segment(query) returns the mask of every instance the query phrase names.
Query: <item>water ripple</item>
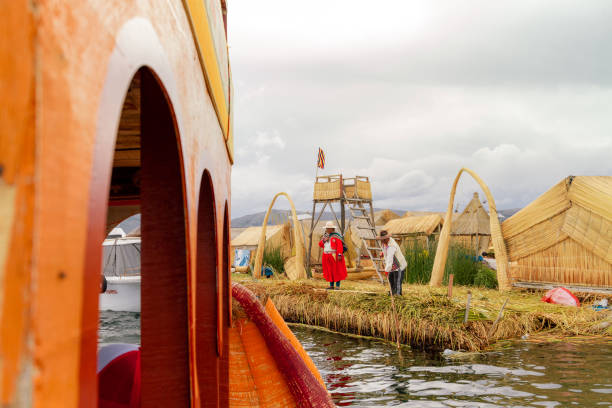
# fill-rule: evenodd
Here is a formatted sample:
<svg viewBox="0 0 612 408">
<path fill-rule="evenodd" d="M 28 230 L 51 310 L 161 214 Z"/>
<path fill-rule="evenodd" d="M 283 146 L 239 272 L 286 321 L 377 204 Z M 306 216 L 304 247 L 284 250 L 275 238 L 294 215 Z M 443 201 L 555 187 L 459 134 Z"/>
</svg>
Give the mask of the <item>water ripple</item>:
<svg viewBox="0 0 612 408">
<path fill-rule="evenodd" d="M 514 347 L 478 356 L 476 361 L 464 362 L 444 359 L 438 354 L 403 351 L 400 356 L 395 348 L 387 343 L 351 338 L 340 335 L 294 326 L 294 331 L 323 375 L 334 400 L 338 406 L 372 407 L 383 406 L 416 407 L 528 407 L 595 406 L 612 407 L 612 386 L 601 380 L 609 378 L 609 371 L 612 366 L 612 344 L 606 341 L 595 344 L 582 343 L 574 344 L 562 343 L 536 344 L 520 342 Z"/>
<path fill-rule="evenodd" d="M 612 407 L 612 385 L 609 380 L 612 363 L 612 342 L 535 344 L 519 342 L 514 347 L 478 356 L 469 363 L 444 359 L 438 354 L 404 351 L 400 355 L 393 346 L 383 342 L 360 339 L 299 327 L 293 327 L 294 332 L 319 369 L 337 406 L 368 407 L 390 406 L 427 408 L 448 407 L 559 407 L 563 406 L 590 407 Z M 102 312 L 100 318 L 99 343 L 117 342 L 140 343 L 140 317 L 138 313 L 118 312 Z"/>
</svg>

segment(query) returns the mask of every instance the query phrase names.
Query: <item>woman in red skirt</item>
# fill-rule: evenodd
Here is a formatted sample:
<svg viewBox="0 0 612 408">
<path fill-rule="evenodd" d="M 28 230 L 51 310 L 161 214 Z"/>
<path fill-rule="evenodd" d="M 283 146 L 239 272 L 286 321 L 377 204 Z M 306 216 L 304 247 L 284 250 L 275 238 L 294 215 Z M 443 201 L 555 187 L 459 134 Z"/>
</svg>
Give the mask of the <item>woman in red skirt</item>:
<svg viewBox="0 0 612 408">
<path fill-rule="evenodd" d="M 331 222 L 327 222 L 325 226 L 326 231 L 319 243 L 319 245 L 323 250 L 322 260 L 323 274 L 324 278 L 331 284 L 327 289 L 334 289 L 334 282 L 336 286 L 335 289 L 339 289 L 341 281 L 347 278 L 347 272 L 344 257 L 344 244 L 342 235 L 336 232 L 336 226 Z"/>
</svg>

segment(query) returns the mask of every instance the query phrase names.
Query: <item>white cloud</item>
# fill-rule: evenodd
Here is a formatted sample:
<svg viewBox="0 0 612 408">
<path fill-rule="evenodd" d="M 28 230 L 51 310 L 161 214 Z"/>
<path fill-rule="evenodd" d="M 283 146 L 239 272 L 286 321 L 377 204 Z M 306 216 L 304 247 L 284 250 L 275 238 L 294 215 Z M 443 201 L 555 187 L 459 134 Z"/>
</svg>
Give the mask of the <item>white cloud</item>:
<svg viewBox="0 0 612 408">
<path fill-rule="evenodd" d="M 283 150 L 286 144 L 284 140 L 280 136 L 278 131 L 275 130 L 271 132 L 261 131 L 257 131 L 256 136 L 253 141 L 253 145 L 259 148 L 270 148 L 268 147 L 277 148 Z"/>
<path fill-rule="evenodd" d="M 453 1 L 381 1 L 374 6 L 370 1 L 313 1 L 306 5 L 294 2 L 233 0 L 229 12 L 229 40 L 236 95 L 235 118 L 236 163 L 233 172 L 233 215 L 263 210 L 276 191 L 289 191 L 300 209 L 310 209 L 317 148 L 324 147 L 327 157 L 326 174 L 370 175 L 377 206 L 400 209 L 445 210 L 452 181 L 460 167 L 468 167 L 479 173 L 492 190 L 499 209 L 523 206 L 568 174 L 612 175 L 612 47 L 607 46 L 612 35 L 612 2 L 594 1 L 578 5 L 571 1 L 517 1 L 500 4 L 475 0 L 458 4 Z M 464 206 L 478 186 L 466 176 L 459 186 L 457 201 Z"/>
</svg>

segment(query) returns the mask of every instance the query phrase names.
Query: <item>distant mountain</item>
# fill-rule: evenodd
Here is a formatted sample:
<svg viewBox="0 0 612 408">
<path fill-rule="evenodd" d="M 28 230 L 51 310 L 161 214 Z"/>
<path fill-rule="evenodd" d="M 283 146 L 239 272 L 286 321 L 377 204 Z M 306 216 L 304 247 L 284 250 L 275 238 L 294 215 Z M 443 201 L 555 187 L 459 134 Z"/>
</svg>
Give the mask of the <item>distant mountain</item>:
<svg viewBox="0 0 612 408">
<path fill-rule="evenodd" d="M 244 228 L 252 226 L 260 226 L 263 222 L 266 213 L 264 211 L 246 215 L 236 218 L 232 219 L 231 224 L 232 228 Z M 269 217 L 268 224 L 273 225 L 282 223 L 286 222 L 286 220 L 291 218 L 291 210 L 277 210 L 273 209 Z M 297 214 L 305 214 L 308 212 L 302 211 L 297 211 Z"/>
<path fill-rule="evenodd" d="M 500 214 L 506 219 L 510 217 L 522 209 L 520 208 L 514 208 L 512 209 L 500 210 L 499 209 L 498 214 Z"/>
<path fill-rule="evenodd" d="M 232 228 L 244 228 L 252 226 L 260 226 L 263 222 L 265 213 L 264 211 L 246 215 L 232 219 Z M 271 225 L 283 223 L 292 217 L 290 210 L 277 210 L 273 209 L 269 219 L 269 224 Z M 118 226 L 128 233 L 140 226 L 140 214 L 136 214 L 120 223 Z M 514 209 L 499 210 L 498 214 L 503 216 L 502 220 L 510 217 L 520 210 L 520 208 L 512 208 Z M 321 216 L 321 220 L 326 221 L 334 220 L 334 216 L 331 212 L 327 211 Z M 403 217 L 407 210 L 390 210 Z M 310 212 L 304 211 L 297 211 L 297 215 L 310 214 Z M 347 210 L 347 218 L 350 219 L 350 215 Z M 379 211 L 382 209 L 375 208 L 374 211 Z"/>
<path fill-rule="evenodd" d="M 265 216 L 265 212 L 258 212 L 256 213 L 247 215 L 232 219 L 232 228 L 244 228 L 252 226 L 261 226 Z M 290 219 L 291 219 L 291 210 L 277 210 L 273 209 L 270 215 L 268 222 L 269 225 L 273 225 L 283 223 Z M 334 216 L 332 212 L 326 210 L 321 217 L 320 220 L 327 221 L 334 220 Z M 406 212 L 403 210 L 390 210 L 401 216 Z M 306 211 L 298 211 L 295 212 L 299 215 L 307 214 L 310 215 L 310 212 Z M 349 213 L 347 208 L 347 219 L 351 219 L 350 213 Z M 374 208 L 375 212 L 380 211 L 382 209 Z M 340 218 L 340 214 L 337 211 L 336 215 Z"/>
<path fill-rule="evenodd" d="M 262 223 L 265 216 L 265 212 L 259 212 L 247 215 L 232 219 L 232 228 L 244 228 L 252 226 L 261 226 Z M 268 223 L 270 225 L 282 224 L 292 217 L 290 210 L 277 210 L 273 209 L 270 215 Z M 498 214 L 501 220 L 507 219 L 520 210 L 520 208 L 512 208 L 514 209 L 499 210 Z M 321 220 L 326 221 L 334 220 L 334 216 L 331 212 L 327 211 L 321 216 Z M 390 210 L 402 217 L 406 212 L 406 210 Z M 301 211 L 297 211 L 298 216 L 311 213 L 307 211 Z M 382 209 L 374 208 L 375 213 L 376 212 Z M 351 218 L 347 210 L 347 219 Z M 337 215 L 340 216 L 339 212 Z"/>
</svg>

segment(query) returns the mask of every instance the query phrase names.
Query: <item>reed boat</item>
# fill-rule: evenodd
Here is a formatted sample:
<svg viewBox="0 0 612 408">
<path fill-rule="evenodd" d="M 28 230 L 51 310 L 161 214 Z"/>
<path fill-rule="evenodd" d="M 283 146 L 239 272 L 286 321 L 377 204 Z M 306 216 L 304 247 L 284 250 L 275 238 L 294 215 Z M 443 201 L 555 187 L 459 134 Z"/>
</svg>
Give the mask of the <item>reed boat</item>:
<svg viewBox="0 0 612 408">
<path fill-rule="evenodd" d="M 0 406 L 88 408 L 98 404 L 97 339 L 102 242 L 107 233 L 123 219 L 141 212 L 141 342 L 138 359 L 139 407 L 175 407 L 230 406 L 231 365 L 235 336 L 230 336 L 232 321 L 229 264 L 230 210 L 230 174 L 233 161 L 232 84 L 227 48 L 225 0 L 35 0 L 6 2 L 0 16 L 0 106 L 2 113 L 0 133 Z M 312 405 L 311 394 L 289 383 L 299 406 L 329 406 L 329 401 Z M 282 378 L 301 367 L 289 365 Z"/>
</svg>

